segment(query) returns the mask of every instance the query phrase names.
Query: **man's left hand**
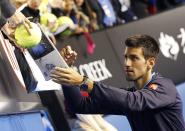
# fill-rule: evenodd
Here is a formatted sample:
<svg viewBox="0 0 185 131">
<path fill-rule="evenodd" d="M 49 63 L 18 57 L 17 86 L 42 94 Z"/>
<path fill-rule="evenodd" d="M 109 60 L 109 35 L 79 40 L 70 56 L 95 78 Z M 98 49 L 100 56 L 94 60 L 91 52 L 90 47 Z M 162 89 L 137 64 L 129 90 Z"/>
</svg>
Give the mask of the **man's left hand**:
<svg viewBox="0 0 185 131">
<path fill-rule="evenodd" d="M 83 81 L 83 76 L 78 73 L 78 72 L 71 68 L 66 68 L 54 67 L 56 68 L 52 71 L 50 76 L 54 82 L 61 84 L 74 85 L 81 85 Z"/>
</svg>

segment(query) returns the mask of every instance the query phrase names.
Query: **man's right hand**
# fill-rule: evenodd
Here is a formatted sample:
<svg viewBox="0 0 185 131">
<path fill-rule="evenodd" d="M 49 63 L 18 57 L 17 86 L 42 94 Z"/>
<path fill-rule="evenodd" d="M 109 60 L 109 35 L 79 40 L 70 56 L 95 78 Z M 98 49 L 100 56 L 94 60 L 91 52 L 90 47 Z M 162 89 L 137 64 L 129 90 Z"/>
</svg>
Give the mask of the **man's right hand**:
<svg viewBox="0 0 185 131">
<path fill-rule="evenodd" d="M 62 56 L 66 62 L 69 66 L 73 65 L 75 61 L 77 58 L 77 54 L 73 49 L 72 51 L 71 46 L 67 46 L 63 48 L 62 49 L 60 52 Z"/>
</svg>

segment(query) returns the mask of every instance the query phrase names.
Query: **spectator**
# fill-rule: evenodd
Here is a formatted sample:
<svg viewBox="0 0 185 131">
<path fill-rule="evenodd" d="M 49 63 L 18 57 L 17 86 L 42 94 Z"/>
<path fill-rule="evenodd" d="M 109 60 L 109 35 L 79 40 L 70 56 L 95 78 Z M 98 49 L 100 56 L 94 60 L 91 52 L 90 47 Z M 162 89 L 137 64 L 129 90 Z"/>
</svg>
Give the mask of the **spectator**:
<svg viewBox="0 0 185 131">
<path fill-rule="evenodd" d="M 31 19 L 30 20 L 35 23 L 40 23 L 40 19 L 41 15 L 39 8 L 41 4 L 41 0 L 28 0 L 27 2 L 27 6 L 26 6 L 20 11 L 27 17 L 31 17 Z M 52 33 L 52 29 L 53 29 L 55 25 L 52 23 L 53 21 L 52 20 L 54 19 L 51 19 L 48 23 L 50 23 L 46 29 L 44 26 L 44 29 L 46 33 L 51 39 L 54 44 L 56 44 L 56 40 L 53 34 Z M 53 26 L 49 26 L 50 25 L 51 25 L 52 24 L 52 25 Z M 49 22 L 51 21 L 52 21 L 52 22 Z"/>
<path fill-rule="evenodd" d="M 49 2 L 49 4 L 51 8 L 51 14 L 52 12 L 55 16 L 59 17 L 64 15 L 63 12 L 63 8 L 65 8 L 65 1 L 63 0 L 51 0 L 53 1 Z"/>
<path fill-rule="evenodd" d="M 174 7 L 185 3 L 185 0 L 157 0 L 157 7 L 159 11 L 163 11 Z"/>
<path fill-rule="evenodd" d="M 83 0 L 75 0 L 75 5 L 76 3 L 77 10 L 85 14 L 85 15 L 89 17 L 89 25 L 88 23 L 89 30 L 93 31 L 99 29 L 97 22 L 97 15 L 92 9 L 88 2 L 89 1 Z"/>
<path fill-rule="evenodd" d="M 21 12 L 27 17 L 32 17 L 30 20 L 35 23 L 39 23 L 40 18 L 40 14 L 39 7 L 41 3 L 41 0 L 28 0 L 27 2 L 27 6 L 23 8 Z"/>
<path fill-rule="evenodd" d="M 98 2 L 97 0 L 86 0 L 91 8 L 94 13 L 95 11 L 97 19 L 97 23 L 99 27 L 99 29 L 103 29 L 105 26 L 103 22 L 104 14 L 104 12 L 101 6 Z"/>
<path fill-rule="evenodd" d="M 116 15 L 114 11 L 113 7 L 110 0 L 98 0 L 99 4 L 100 4 L 102 9 L 103 9 L 104 13 L 103 20 L 104 25 L 108 27 L 113 26 L 115 23 L 116 25 Z"/>
<path fill-rule="evenodd" d="M 148 10 L 150 14 L 156 14 L 158 12 L 157 5 L 157 1 L 159 0 L 148 0 Z"/>
<path fill-rule="evenodd" d="M 117 16 L 118 23 L 126 23 L 137 19 L 137 17 L 132 10 L 130 4 L 130 0 L 111 0 L 111 2 L 113 6 Z"/>
<path fill-rule="evenodd" d="M 65 6 L 63 10 L 64 10 L 64 15 L 70 17 L 73 21 L 76 26 L 74 33 L 75 34 L 80 34 L 84 32 L 88 32 L 88 26 L 87 26 L 89 23 L 89 17 L 84 14 L 83 12 L 79 11 L 75 5 L 74 1 L 72 0 L 66 0 L 65 2 Z"/>
<path fill-rule="evenodd" d="M 139 19 L 142 18 L 149 16 L 149 13 L 147 3 L 145 0 L 131 0 L 131 6 L 133 10 L 133 11 Z"/>
</svg>

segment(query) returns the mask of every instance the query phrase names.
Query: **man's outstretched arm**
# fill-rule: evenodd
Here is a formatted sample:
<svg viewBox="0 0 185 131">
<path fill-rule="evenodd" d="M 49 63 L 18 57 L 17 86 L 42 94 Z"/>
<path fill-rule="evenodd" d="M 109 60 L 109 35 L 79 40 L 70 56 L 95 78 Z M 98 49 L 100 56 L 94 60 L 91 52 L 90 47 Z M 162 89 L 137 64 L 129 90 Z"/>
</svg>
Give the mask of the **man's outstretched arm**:
<svg viewBox="0 0 185 131">
<path fill-rule="evenodd" d="M 125 115 L 131 111 L 143 111 L 156 109 L 164 107 L 169 105 L 175 102 L 175 98 L 176 92 L 175 88 L 172 82 L 167 79 L 163 78 L 157 79 L 153 81 L 157 87 L 156 89 L 150 89 L 149 87 L 145 89 L 138 90 L 134 92 L 127 91 L 123 89 L 118 88 L 105 85 L 99 82 L 93 82 L 93 86 L 89 92 L 89 97 L 85 98 L 80 94 L 80 89 L 79 85 L 83 78 L 84 77 L 79 74 L 74 70 L 66 68 L 61 68 L 57 67 L 57 70 L 53 71 L 55 72 L 52 76 L 53 80 L 60 84 L 69 85 L 71 86 L 63 86 L 64 96 L 65 94 L 66 99 L 70 104 L 72 110 L 73 108 L 76 113 L 88 113 L 93 114 L 91 113 L 116 114 L 120 114 Z"/>
<path fill-rule="evenodd" d="M 116 103 L 113 102 L 116 101 L 115 98 L 119 98 L 120 100 L 120 97 L 116 97 L 113 95 L 109 95 L 109 93 L 113 93 L 113 94 L 117 95 L 117 90 L 121 90 L 120 89 L 112 87 L 109 87 L 105 85 L 101 84 L 97 82 L 93 82 L 92 80 L 88 80 L 86 84 L 88 85 L 88 89 L 87 90 L 89 93 L 89 97 L 83 97 L 80 92 L 80 86 L 82 86 L 83 82 L 83 76 L 74 70 L 70 68 L 64 68 L 56 67 L 54 71 L 51 74 L 51 76 L 52 80 L 58 83 L 63 85 L 63 89 L 64 95 L 66 99 L 68 102 L 70 109 L 76 113 L 85 114 L 111 114 L 122 114 L 121 110 L 117 108 Z M 106 89 L 110 89 L 107 93 Z M 97 90 L 97 89 L 101 89 L 102 90 Z M 93 88 L 97 88 L 96 90 Z M 124 110 L 123 108 L 122 111 Z"/>
</svg>

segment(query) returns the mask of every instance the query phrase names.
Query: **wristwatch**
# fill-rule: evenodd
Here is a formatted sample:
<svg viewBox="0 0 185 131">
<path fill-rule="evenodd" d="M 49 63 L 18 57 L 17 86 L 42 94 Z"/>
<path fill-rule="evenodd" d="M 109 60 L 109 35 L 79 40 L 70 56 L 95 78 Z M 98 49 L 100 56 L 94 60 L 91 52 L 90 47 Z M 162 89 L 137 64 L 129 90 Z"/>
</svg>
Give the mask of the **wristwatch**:
<svg viewBox="0 0 185 131">
<path fill-rule="evenodd" d="M 89 90 L 88 89 L 88 77 L 87 76 L 83 76 L 83 80 L 81 85 L 80 86 L 80 90 L 85 91 Z"/>
</svg>

